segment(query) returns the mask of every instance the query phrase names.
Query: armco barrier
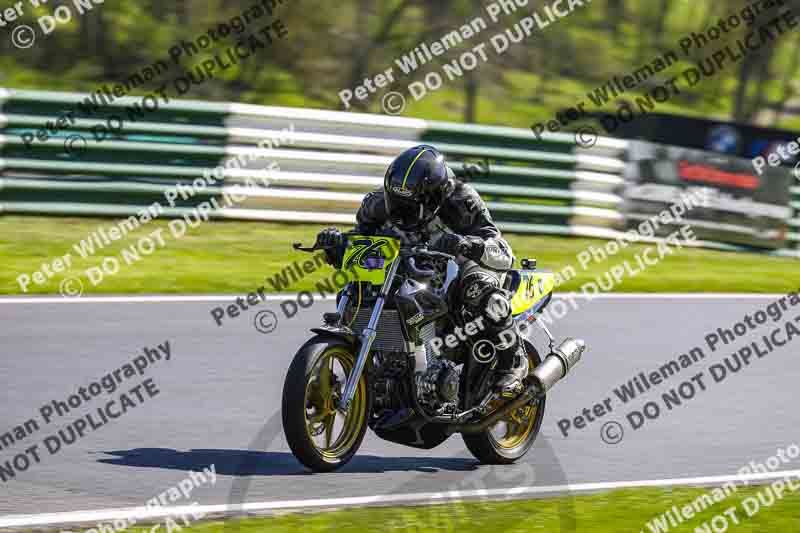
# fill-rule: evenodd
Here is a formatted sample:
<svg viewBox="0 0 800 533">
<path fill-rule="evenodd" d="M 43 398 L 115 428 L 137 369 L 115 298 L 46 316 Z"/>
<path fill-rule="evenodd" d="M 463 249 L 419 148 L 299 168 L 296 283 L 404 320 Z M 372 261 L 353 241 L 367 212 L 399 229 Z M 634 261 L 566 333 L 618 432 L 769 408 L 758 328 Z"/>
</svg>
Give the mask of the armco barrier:
<svg viewBox="0 0 800 533">
<path fill-rule="evenodd" d="M 424 142 L 434 144 L 447 155 L 457 173 L 465 173 L 485 199 L 500 227 L 508 231 L 609 238 L 617 235 L 614 224 L 621 219 L 619 190 L 627 142 L 603 137 L 589 150 L 577 147 L 571 134 L 550 134 L 537 141 L 528 130 L 438 122 L 380 115 L 183 100 L 159 101 L 157 108 L 143 109 L 141 97 L 122 97 L 98 108 L 82 104 L 89 96 L 85 94 L 0 89 L 0 213 L 128 216 L 162 198 L 165 190 L 177 183 L 188 183 L 220 165 L 225 166 L 223 184 L 165 210 L 165 215 L 176 216 L 213 196 L 232 191 L 246 199 L 242 203 L 215 211 L 212 217 L 283 221 L 308 221 L 346 224 L 354 221 L 354 211 L 365 192 L 381 186 L 383 174 L 393 156 L 403 149 Z M 292 126 L 291 143 L 270 149 L 257 147 L 262 141 L 277 138 L 282 130 Z M 281 169 L 267 172 L 270 187 L 246 185 L 247 179 L 260 175 L 273 160 Z M 118 132 L 98 142 L 92 132 L 100 126 L 118 126 L 124 120 Z M 53 129 L 47 138 L 30 140 L 30 135 L 48 125 Z M 800 243 L 800 215 L 794 215 L 792 240 Z M 244 154 L 254 159 L 239 169 L 231 161 Z M 800 186 L 793 189 L 795 212 L 800 211 Z M 732 247 L 705 243 L 720 248 Z"/>
</svg>

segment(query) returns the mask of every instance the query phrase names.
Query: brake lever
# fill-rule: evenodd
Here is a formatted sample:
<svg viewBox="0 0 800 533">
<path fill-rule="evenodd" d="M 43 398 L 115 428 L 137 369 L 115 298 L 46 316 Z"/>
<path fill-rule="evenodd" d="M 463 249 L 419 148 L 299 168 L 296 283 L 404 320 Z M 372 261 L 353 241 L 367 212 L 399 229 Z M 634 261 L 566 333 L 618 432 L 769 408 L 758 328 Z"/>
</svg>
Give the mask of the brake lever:
<svg viewBox="0 0 800 533">
<path fill-rule="evenodd" d="M 410 255 L 418 254 L 419 255 L 426 255 L 430 257 L 437 257 L 450 260 L 455 260 L 456 256 L 442 252 L 426 249 L 428 248 L 421 248 L 415 247 L 410 250 Z"/>
<path fill-rule="evenodd" d="M 307 252 L 314 252 L 323 248 L 317 248 L 316 244 L 312 247 L 304 247 L 303 248 L 302 243 L 296 242 L 294 243 L 293 244 L 293 248 L 300 251 Z"/>
<path fill-rule="evenodd" d="M 429 270 L 421 269 L 417 268 L 415 258 L 410 256 L 408 259 L 409 269 L 413 274 L 419 277 L 428 278 L 434 277 L 436 274 L 436 270 Z"/>
</svg>

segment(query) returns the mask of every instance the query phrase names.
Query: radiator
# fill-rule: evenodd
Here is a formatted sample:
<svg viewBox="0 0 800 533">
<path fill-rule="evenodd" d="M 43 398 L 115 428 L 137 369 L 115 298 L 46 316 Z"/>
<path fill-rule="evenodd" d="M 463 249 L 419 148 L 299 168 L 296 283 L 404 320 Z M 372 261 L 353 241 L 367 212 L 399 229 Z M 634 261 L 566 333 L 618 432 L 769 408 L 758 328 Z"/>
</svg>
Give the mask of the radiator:
<svg viewBox="0 0 800 533">
<path fill-rule="evenodd" d="M 402 331 L 400 317 L 398 311 L 394 310 L 384 310 L 379 321 L 376 338 L 372 346 L 373 350 L 401 352 L 409 352 Z M 351 327 L 354 332 L 359 335 L 367 327 L 372 311 L 372 309 L 359 311 Z M 421 328 L 421 338 L 424 344 L 429 345 L 430 341 L 435 337 L 435 327 L 432 322 Z M 428 350 L 430 354 L 430 347 Z"/>
</svg>

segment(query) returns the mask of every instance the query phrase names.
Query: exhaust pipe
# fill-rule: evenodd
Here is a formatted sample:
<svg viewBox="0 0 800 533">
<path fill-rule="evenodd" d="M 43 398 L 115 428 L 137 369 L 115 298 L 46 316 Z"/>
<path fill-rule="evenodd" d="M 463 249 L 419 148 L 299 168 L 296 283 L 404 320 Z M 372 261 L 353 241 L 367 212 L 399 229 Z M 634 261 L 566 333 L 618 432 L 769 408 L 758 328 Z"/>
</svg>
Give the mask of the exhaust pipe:
<svg viewBox="0 0 800 533">
<path fill-rule="evenodd" d="M 546 357 L 544 361 L 533 370 L 532 375 L 537 380 L 541 390 L 541 394 L 548 392 L 554 385 L 565 377 L 574 367 L 580 360 L 586 348 L 585 341 L 578 339 L 567 338 Z"/>
<path fill-rule="evenodd" d="M 586 349 L 585 341 L 578 339 L 567 338 L 546 357 L 544 361 L 535 368 L 531 374 L 534 381 L 521 395 L 482 421 L 469 424 L 452 424 L 447 426 L 446 430 L 448 434 L 459 433 L 479 433 L 485 431 L 503 418 L 509 413 L 527 404 L 533 399 L 541 398 L 569 373 L 580 360 Z"/>
</svg>

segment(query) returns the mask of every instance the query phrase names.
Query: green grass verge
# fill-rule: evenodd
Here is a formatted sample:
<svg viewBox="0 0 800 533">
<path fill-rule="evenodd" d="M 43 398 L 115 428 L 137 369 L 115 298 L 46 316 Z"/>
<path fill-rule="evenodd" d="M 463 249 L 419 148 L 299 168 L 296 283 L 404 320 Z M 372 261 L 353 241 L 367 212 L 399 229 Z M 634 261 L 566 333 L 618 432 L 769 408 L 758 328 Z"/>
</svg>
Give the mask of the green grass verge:
<svg viewBox="0 0 800 533">
<path fill-rule="evenodd" d="M 492 531 L 513 532 L 542 532 L 555 533 L 571 531 L 599 533 L 651 532 L 647 524 L 676 505 L 679 509 L 692 504 L 700 495 L 709 494 L 709 489 L 691 489 L 679 488 L 674 490 L 656 489 L 632 489 L 592 495 L 532 500 L 464 503 L 418 507 L 365 508 L 330 512 L 289 514 L 272 518 L 238 520 L 233 524 L 228 524 L 229 530 L 244 533 L 266 532 L 275 533 L 302 531 L 306 533 L 329 532 L 356 532 L 435 531 L 451 533 L 467 533 Z M 756 497 L 759 490 L 765 498 L 767 487 L 748 487 L 740 489 L 681 524 L 668 530 L 672 533 L 703 531 L 704 524 L 733 506 L 739 524 L 735 525 L 730 511 L 729 530 L 736 533 L 782 533 L 800 530 L 800 494 L 787 492 L 770 507 L 764 505 L 749 518 L 743 500 Z M 190 527 L 187 531 L 198 533 L 222 531 L 221 522 L 209 522 Z"/>
<path fill-rule="evenodd" d="M 53 259 L 71 253 L 73 267 L 48 278 L 41 284 L 30 281 L 27 294 L 57 294 L 62 279 L 79 276 L 87 294 L 206 293 L 247 293 L 263 285 L 268 293 L 277 291 L 268 281 L 293 261 L 309 259 L 309 255 L 293 251 L 291 242 L 312 243 L 320 225 L 312 225 L 242 222 L 215 222 L 202 224 L 177 239 L 170 234 L 166 221 L 154 221 L 105 247 L 92 256 L 82 260 L 72 246 L 99 228 L 107 230 L 115 224 L 112 219 L 2 216 L 0 220 L 0 294 L 24 294 L 16 280 L 22 273 L 31 276 L 45 264 L 52 265 Z M 613 290 L 625 292 L 787 292 L 800 287 L 800 263 L 797 259 L 690 249 L 683 249 L 635 276 L 627 275 Z M 610 268 L 627 260 L 635 264 L 634 256 L 644 250 L 645 245 L 632 245 L 605 261 L 593 262 L 584 270 L 576 257 L 590 246 L 598 248 L 604 244 L 601 240 L 517 235 L 506 235 L 518 257 L 536 257 L 540 267 L 560 271 L 571 265 L 577 274 L 559 287 L 559 291 L 579 290 L 583 284 L 601 278 Z M 139 239 L 161 229 L 164 245 L 157 244 L 154 253 L 128 265 L 122 258 L 122 250 L 134 246 Z M 86 269 L 100 266 L 105 257 L 116 257 L 121 265 L 117 274 L 107 276 L 94 287 L 87 278 Z M 331 275 L 333 271 L 326 266 L 280 292 L 314 290 L 315 283 Z"/>
</svg>

